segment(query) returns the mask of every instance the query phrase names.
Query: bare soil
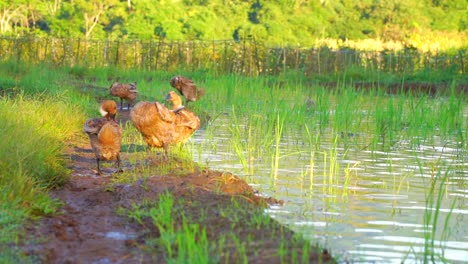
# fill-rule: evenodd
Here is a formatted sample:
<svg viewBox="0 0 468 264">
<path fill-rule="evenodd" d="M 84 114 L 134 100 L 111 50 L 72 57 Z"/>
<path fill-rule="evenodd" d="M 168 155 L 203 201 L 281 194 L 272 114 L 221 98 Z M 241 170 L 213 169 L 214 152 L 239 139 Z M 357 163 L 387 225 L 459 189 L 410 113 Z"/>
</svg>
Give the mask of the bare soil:
<svg viewBox="0 0 468 264">
<path fill-rule="evenodd" d="M 114 181 L 116 169 L 111 166 L 105 166 L 103 176 L 97 176 L 95 171 L 96 163 L 89 142 L 83 140 L 71 143 L 66 154 L 70 161 L 71 175 L 69 180 L 62 188 L 51 191 L 51 195 L 60 200 L 63 204 L 58 213 L 29 223 L 25 237 L 23 251 L 39 263 L 167 263 L 167 256 L 163 248 L 156 243 L 148 243 L 159 237 L 159 232 L 149 219 L 139 223 L 129 218 L 126 214 L 118 213 L 122 209 L 131 209 L 133 205 L 140 205 L 147 201 L 157 202 L 160 195 L 167 192 L 171 193 L 177 202 L 177 214 L 174 218 L 178 227 L 182 219 L 181 214 L 191 221 L 206 229 L 208 239 L 215 242 L 220 241 L 222 236 L 227 237 L 222 251 L 213 256 L 213 262 L 222 263 L 243 263 L 243 256 L 247 256 L 248 263 L 294 263 L 303 262 L 314 263 L 335 262 L 327 250 L 323 250 L 309 244 L 292 231 L 273 220 L 267 225 L 254 225 L 252 219 L 268 205 L 282 202 L 271 198 L 263 198 L 243 180 L 232 174 L 208 169 L 197 166 L 189 172 L 181 167 L 165 175 L 153 175 L 125 184 Z M 166 161 L 160 157 L 147 157 L 147 161 L 152 166 L 162 166 L 167 162 L 179 162 L 180 167 L 186 164 L 173 157 Z M 122 152 L 124 171 L 135 171 L 126 159 L 128 153 Z M 240 252 L 238 247 L 231 237 L 238 237 L 240 242 L 244 245 L 245 253 Z M 310 255 L 305 261 L 300 261 L 304 247 L 309 249 Z M 129 114 L 124 112 L 120 116 L 120 122 L 126 122 Z M 229 215 L 224 214 L 226 208 L 233 209 Z M 279 251 L 281 246 L 288 251 Z"/>
</svg>

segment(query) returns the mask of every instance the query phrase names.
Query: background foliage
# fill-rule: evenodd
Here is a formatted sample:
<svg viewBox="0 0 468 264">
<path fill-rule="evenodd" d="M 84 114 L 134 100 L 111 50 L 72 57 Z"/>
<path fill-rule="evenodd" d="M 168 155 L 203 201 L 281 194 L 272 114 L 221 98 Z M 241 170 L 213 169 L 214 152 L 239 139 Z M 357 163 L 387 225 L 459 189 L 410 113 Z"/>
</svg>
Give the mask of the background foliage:
<svg viewBox="0 0 468 264">
<path fill-rule="evenodd" d="M 91 0 L 0 0 L 0 34 L 15 36 L 30 34 L 46 36 L 102 39 L 106 38 L 147 39 L 188 40 L 199 39 L 204 40 L 239 39 L 251 37 L 273 45 L 311 46 L 316 39 L 381 39 L 385 41 L 404 41 L 425 38 L 443 37 L 457 39 L 466 37 L 468 21 L 466 0 L 360 0 L 356 1 L 346 0 L 333 1 L 329 0 L 164 0 L 155 1 L 147 0 Z"/>
</svg>

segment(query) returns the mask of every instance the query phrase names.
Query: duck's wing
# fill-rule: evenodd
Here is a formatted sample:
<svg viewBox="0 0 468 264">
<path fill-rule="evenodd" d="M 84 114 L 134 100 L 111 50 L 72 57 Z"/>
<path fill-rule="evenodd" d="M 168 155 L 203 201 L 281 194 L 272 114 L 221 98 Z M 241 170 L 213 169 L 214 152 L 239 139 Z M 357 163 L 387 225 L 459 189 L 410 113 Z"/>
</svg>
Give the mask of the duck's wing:
<svg viewBox="0 0 468 264">
<path fill-rule="evenodd" d="M 132 121 L 136 124 L 145 126 L 149 126 L 154 123 L 162 121 L 163 122 L 172 122 L 175 118 L 173 113 L 170 113 L 170 110 L 165 107 L 165 106 L 158 102 L 149 102 L 141 101 L 136 104 L 132 109 L 130 114 Z"/>
<path fill-rule="evenodd" d="M 130 83 L 128 84 L 130 92 L 137 93 L 138 93 L 137 87 L 137 83 L 135 81 L 134 83 Z"/>
<path fill-rule="evenodd" d="M 115 83 L 111 86 L 110 93 L 111 95 L 119 97 L 125 97 L 128 93 L 129 89 L 127 86 L 127 85 L 119 83 Z"/>
<path fill-rule="evenodd" d="M 177 115 L 176 124 L 178 126 L 184 126 L 194 130 L 200 128 L 200 119 L 192 112 L 188 110 L 184 109 L 182 110 L 177 112 L 176 117 Z"/>
<path fill-rule="evenodd" d="M 98 137 L 99 140 L 101 144 L 106 145 L 120 147 L 121 138 L 122 134 L 122 130 L 118 124 L 114 121 L 109 121 L 104 124 L 99 132 Z"/>
<path fill-rule="evenodd" d="M 159 102 L 155 102 L 156 108 L 158 112 L 158 113 L 162 120 L 169 123 L 173 123 L 175 121 L 176 115 L 171 111 Z"/>
<path fill-rule="evenodd" d="M 89 119 L 85 122 L 83 130 L 85 133 L 94 134 L 98 134 L 102 127 L 106 122 L 109 122 L 104 118 L 91 118 L 93 119 Z"/>
<path fill-rule="evenodd" d="M 196 86 L 194 82 L 191 79 L 183 77 L 181 79 L 181 83 L 183 86 L 190 87 L 194 87 Z"/>
<path fill-rule="evenodd" d="M 196 86 L 193 81 L 189 78 L 188 78 L 181 76 L 176 76 L 172 78 L 170 82 L 171 86 L 182 92 L 187 89 L 194 89 L 191 87 L 196 87 Z"/>
</svg>

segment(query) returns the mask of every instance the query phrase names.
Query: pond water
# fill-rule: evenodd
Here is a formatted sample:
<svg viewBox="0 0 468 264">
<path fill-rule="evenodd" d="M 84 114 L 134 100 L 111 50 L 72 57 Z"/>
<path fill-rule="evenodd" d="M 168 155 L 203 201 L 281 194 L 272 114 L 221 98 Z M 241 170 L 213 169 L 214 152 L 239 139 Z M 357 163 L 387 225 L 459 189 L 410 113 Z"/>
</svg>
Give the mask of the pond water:
<svg viewBox="0 0 468 264">
<path fill-rule="evenodd" d="M 195 161 L 206 164 L 212 169 L 229 171 L 243 178 L 264 195 L 284 200 L 284 206 L 273 206 L 265 211 L 278 221 L 329 249 L 341 262 L 364 263 L 401 263 L 403 259 L 408 263 L 422 262 L 424 250 L 431 247 L 432 239 L 425 239 L 425 235 L 431 235 L 435 227 L 434 245 L 435 263 L 463 263 L 468 261 L 468 156 L 460 150 L 459 143 L 437 137 L 416 146 L 402 140 L 397 146 L 385 151 L 372 151 L 365 147 L 365 135 L 349 135 L 350 146 L 345 146 L 332 138 L 325 138 L 333 133 L 325 131 L 320 141 L 320 151 L 311 151 L 309 144 L 303 144 L 303 135 L 281 138 L 279 151 L 281 156 L 275 170 L 273 157 L 257 157 L 248 161 L 249 168 L 244 168 L 237 153 L 229 143 L 231 135 L 226 117 L 220 116 L 205 129 L 200 130 L 193 136 Z M 424 224 L 424 215 L 431 215 L 432 219 L 428 224 Z M 438 188 L 445 175 L 447 180 L 443 188 Z M 431 194 L 431 186 L 434 180 L 436 191 Z M 425 197 L 434 197 L 433 201 L 428 201 Z M 438 211 L 435 223 L 433 219 Z"/>
</svg>

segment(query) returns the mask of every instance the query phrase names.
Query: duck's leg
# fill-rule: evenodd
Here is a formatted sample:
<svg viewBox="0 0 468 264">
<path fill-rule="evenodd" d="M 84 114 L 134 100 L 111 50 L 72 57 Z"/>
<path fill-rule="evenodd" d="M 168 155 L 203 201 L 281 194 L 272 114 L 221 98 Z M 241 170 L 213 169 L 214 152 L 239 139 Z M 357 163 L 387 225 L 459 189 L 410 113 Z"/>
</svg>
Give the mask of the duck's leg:
<svg viewBox="0 0 468 264">
<path fill-rule="evenodd" d="M 123 110 L 123 98 L 120 98 L 120 110 Z"/>
<path fill-rule="evenodd" d="M 118 169 L 117 171 L 118 173 L 123 172 L 123 168 L 122 170 L 121 165 L 120 154 L 118 154 L 117 157 L 117 165 Z"/>
<path fill-rule="evenodd" d="M 97 164 L 97 173 L 98 175 L 102 175 L 102 173 L 100 169 L 100 158 L 96 158 Z"/>
<path fill-rule="evenodd" d="M 163 156 L 166 161 L 168 160 L 169 144 L 164 144 L 163 146 L 164 152 L 164 156 Z"/>
</svg>

